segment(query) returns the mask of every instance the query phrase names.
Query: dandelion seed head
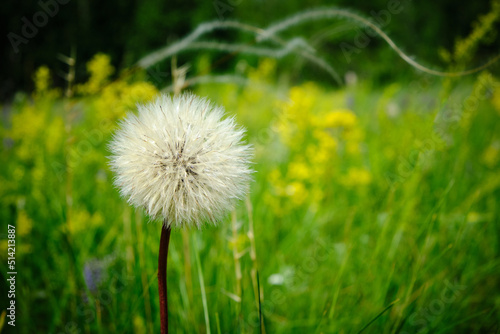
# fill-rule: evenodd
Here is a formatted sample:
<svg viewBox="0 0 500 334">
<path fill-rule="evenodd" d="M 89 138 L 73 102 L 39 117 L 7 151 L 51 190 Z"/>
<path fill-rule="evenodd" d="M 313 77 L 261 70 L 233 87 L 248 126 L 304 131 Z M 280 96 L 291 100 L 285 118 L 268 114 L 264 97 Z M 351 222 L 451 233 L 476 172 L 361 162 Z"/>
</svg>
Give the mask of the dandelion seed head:
<svg viewBox="0 0 500 334">
<path fill-rule="evenodd" d="M 138 106 L 138 114 L 131 113 L 123 120 L 110 145 L 111 157 L 111 167 L 115 174 L 114 184 L 120 189 L 120 194 L 136 207 L 143 207 L 151 218 L 163 218 L 166 224 L 177 227 L 194 225 L 200 227 L 203 222 L 216 223 L 229 210 L 233 207 L 235 200 L 242 198 L 247 191 L 252 171 L 250 167 L 251 147 L 243 142 L 244 130 L 238 127 L 233 117 L 225 117 L 224 109 L 192 94 L 185 94 L 172 98 L 164 94 L 151 103 Z"/>
</svg>

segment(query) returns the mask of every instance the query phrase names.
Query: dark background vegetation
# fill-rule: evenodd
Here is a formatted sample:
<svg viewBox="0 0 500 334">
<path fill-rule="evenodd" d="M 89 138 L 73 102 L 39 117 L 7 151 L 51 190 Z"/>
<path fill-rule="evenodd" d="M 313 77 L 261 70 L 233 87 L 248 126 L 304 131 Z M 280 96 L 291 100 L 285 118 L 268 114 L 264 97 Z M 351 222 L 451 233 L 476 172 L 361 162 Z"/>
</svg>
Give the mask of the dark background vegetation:
<svg viewBox="0 0 500 334">
<path fill-rule="evenodd" d="M 5 99 L 20 90 L 32 90 L 32 74 L 38 66 L 45 65 L 64 73 L 68 67 L 58 59 L 57 54 L 68 55 L 75 51 L 77 62 L 76 81 L 85 81 L 85 64 L 97 51 L 111 55 L 114 65 L 120 69 L 132 65 L 142 56 L 189 33 L 201 22 L 222 19 L 246 22 L 262 27 L 299 11 L 320 6 L 335 6 L 354 9 L 358 12 L 369 16 L 372 11 L 378 12 L 387 8 L 388 0 L 363 1 L 359 0 L 338 0 L 333 3 L 325 0 L 301 1 L 297 0 L 283 1 L 227 0 L 209 1 L 122 0 L 118 1 L 70 0 L 67 4 L 59 5 L 58 13 L 48 21 L 28 43 L 19 45 L 20 51 L 16 54 L 7 36 L 10 31 L 21 36 L 22 16 L 33 22 L 33 15 L 42 9 L 39 1 L 4 1 L 0 3 L 0 30 L 3 34 L 0 68 L 0 98 Z M 445 66 L 438 54 L 440 46 L 451 50 L 457 37 L 466 36 L 470 31 L 472 24 L 479 15 L 487 13 L 491 9 L 488 1 L 457 2 L 449 0 L 427 2 L 403 1 L 404 11 L 391 17 L 391 21 L 384 28 L 405 51 L 427 64 Z M 369 67 L 371 80 L 391 81 L 412 70 L 380 39 L 372 39 L 366 51 L 353 56 L 353 61 L 347 64 L 339 46 L 340 41 L 352 42 L 357 30 L 354 26 L 351 30 L 322 43 L 320 52 L 341 74 L 350 69 L 362 73 Z M 494 44 L 484 46 L 474 64 L 480 64 L 498 50 L 500 38 Z M 325 29 L 340 24 L 332 21 L 323 21 L 315 25 Z M 227 32 L 220 32 L 209 37 L 215 39 L 235 37 Z M 222 64 L 216 70 L 225 71 L 233 64 L 229 61 Z M 304 38 L 310 38 L 307 33 L 308 29 L 302 26 L 297 29 Z M 321 71 L 306 72 L 317 80 L 321 80 Z M 192 61 L 197 53 L 189 53 L 183 61 Z M 64 85 L 62 78 L 57 77 L 55 85 Z"/>
</svg>

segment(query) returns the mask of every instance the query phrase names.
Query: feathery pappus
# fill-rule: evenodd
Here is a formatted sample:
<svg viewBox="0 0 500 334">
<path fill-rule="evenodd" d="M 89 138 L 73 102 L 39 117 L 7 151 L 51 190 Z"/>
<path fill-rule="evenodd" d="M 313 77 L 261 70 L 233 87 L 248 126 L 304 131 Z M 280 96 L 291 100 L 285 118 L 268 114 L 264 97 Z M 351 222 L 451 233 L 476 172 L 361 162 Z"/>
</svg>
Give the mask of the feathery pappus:
<svg viewBox="0 0 500 334">
<path fill-rule="evenodd" d="M 252 172 L 250 159 L 252 155 L 251 147 L 243 142 L 245 131 L 236 125 L 234 117 L 225 117 L 224 109 L 203 98 L 187 93 L 172 98 L 167 95 L 160 96 L 152 103 L 138 106 L 138 114 L 129 113 L 121 123 L 109 146 L 112 155 L 110 165 L 115 174 L 114 182 L 128 202 L 137 207 L 143 207 L 151 218 L 162 218 L 168 226 L 179 227 L 195 225 L 200 227 L 203 222 L 215 223 L 229 210 L 233 207 L 235 200 L 240 199 L 246 194 Z"/>
</svg>

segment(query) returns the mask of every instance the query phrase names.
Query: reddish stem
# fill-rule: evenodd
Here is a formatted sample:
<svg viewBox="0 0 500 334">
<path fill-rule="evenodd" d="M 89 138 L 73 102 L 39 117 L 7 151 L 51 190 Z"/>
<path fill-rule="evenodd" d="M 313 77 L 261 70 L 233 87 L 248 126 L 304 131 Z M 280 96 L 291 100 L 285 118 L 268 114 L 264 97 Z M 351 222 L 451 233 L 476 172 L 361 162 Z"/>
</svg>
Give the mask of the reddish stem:
<svg viewBox="0 0 500 334">
<path fill-rule="evenodd" d="M 170 238 L 171 230 L 170 226 L 166 227 L 166 220 L 162 226 L 160 242 L 159 254 L 158 263 L 158 281 L 159 295 L 160 305 L 161 327 L 161 334 L 168 334 L 168 313 L 167 290 L 167 283 L 166 276 L 167 262 L 169 242 Z"/>
</svg>

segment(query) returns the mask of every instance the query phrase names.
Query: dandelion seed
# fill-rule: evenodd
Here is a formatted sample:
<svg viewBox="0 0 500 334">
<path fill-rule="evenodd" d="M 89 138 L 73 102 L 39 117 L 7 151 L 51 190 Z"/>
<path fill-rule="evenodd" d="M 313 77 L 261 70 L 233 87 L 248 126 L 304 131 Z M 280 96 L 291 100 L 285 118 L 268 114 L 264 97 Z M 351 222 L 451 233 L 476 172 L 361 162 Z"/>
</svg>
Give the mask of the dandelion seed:
<svg viewBox="0 0 500 334">
<path fill-rule="evenodd" d="M 168 226 L 182 227 L 194 225 L 199 227 L 204 222 L 216 223 L 233 206 L 236 199 L 241 199 L 246 193 L 251 174 L 249 159 L 251 155 L 251 148 L 242 142 L 245 130 L 238 128 L 233 117 L 225 118 L 223 108 L 215 106 L 208 101 L 191 94 L 185 94 L 178 97 L 161 96 L 153 103 L 139 106 L 139 115 L 129 114 L 121 124 L 121 128 L 116 133 L 110 147 L 112 153 L 111 166 L 116 173 L 115 184 L 132 205 L 145 208 L 147 214 L 153 218 L 163 218 Z"/>
</svg>

